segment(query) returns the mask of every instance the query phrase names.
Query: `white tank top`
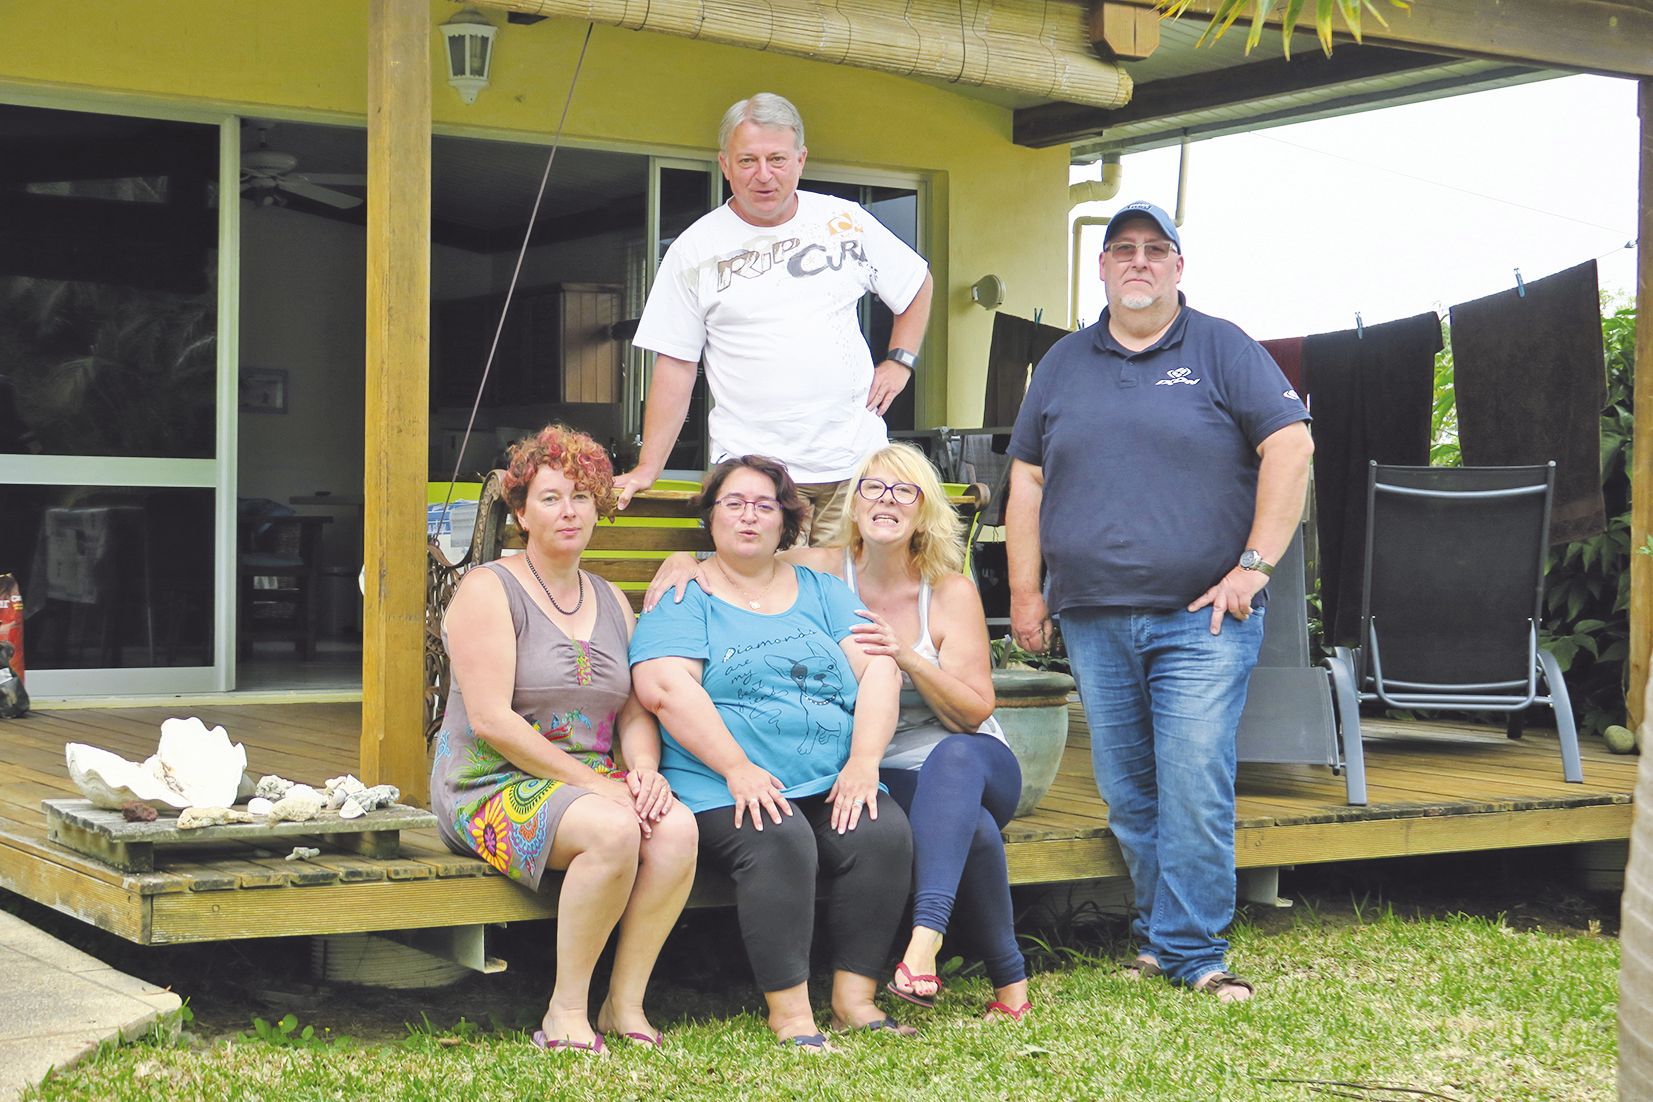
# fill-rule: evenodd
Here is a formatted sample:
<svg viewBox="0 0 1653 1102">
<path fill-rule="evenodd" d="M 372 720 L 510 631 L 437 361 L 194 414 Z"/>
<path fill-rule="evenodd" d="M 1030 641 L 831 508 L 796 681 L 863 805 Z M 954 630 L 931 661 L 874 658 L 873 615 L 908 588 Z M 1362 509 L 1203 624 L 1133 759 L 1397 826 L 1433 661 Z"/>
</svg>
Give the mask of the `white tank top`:
<svg viewBox="0 0 1653 1102">
<path fill-rule="evenodd" d="M 916 688 L 908 675 L 903 671 L 898 720 L 896 730 L 881 762 L 883 768 L 915 769 L 922 765 L 933 746 L 951 734 Z M 921 579 L 918 595 L 919 635 L 913 646 L 913 652 L 939 667 L 939 652 L 930 635 L 928 612 L 933 590 L 927 580 Z M 844 552 L 844 578 L 859 598 L 855 562 L 847 546 Z M 1006 742 L 1002 729 L 991 714 L 976 732 Z"/>
</svg>

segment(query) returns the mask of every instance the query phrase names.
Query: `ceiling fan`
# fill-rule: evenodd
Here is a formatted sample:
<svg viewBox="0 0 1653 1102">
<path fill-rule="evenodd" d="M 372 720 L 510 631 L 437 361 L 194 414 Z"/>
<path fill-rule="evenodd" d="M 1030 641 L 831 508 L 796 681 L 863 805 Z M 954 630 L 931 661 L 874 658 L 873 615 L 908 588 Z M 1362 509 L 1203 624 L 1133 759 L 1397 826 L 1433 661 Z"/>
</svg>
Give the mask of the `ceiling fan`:
<svg viewBox="0 0 1653 1102">
<path fill-rule="evenodd" d="M 294 154 L 268 148 L 268 132 L 273 124 L 262 122 L 256 124 L 259 134 L 258 148 L 243 153 L 241 157 L 241 193 L 259 207 L 286 205 L 283 192 L 340 209 L 349 209 L 362 205 L 365 199 L 323 185 L 365 185 L 366 176 L 359 174 L 296 173 L 299 160 Z"/>
</svg>

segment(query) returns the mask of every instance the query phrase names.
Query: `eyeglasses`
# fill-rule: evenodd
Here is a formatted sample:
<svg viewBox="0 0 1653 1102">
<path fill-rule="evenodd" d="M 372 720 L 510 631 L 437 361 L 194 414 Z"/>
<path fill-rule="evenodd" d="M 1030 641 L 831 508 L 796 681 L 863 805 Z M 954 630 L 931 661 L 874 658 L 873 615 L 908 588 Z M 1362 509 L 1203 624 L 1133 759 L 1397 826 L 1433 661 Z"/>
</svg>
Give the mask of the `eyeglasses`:
<svg viewBox="0 0 1653 1102">
<path fill-rule="evenodd" d="M 779 502 L 774 498 L 765 496 L 751 500 L 732 493 L 715 500 L 715 505 L 731 516 L 742 516 L 748 507 L 753 508 L 761 518 L 772 515 L 779 510 Z"/>
<path fill-rule="evenodd" d="M 901 482 L 887 483 L 877 479 L 863 478 L 857 484 L 857 493 L 862 498 L 873 502 L 880 501 L 887 492 L 896 503 L 902 505 L 913 505 L 921 495 L 920 487 L 913 483 Z"/>
<path fill-rule="evenodd" d="M 1164 261 L 1176 250 L 1169 241 L 1157 240 L 1140 243 L 1127 241 L 1119 241 L 1104 246 L 1103 252 L 1116 262 L 1128 263 L 1135 259 L 1139 246 L 1148 261 Z"/>
</svg>

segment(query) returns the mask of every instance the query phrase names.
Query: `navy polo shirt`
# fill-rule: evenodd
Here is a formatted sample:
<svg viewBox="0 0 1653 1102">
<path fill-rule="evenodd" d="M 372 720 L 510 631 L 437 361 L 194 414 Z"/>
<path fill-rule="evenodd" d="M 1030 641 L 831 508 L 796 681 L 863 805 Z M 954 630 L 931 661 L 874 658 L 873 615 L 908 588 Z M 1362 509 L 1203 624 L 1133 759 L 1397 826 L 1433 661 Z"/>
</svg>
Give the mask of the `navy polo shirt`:
<svg viewBox="0 0 1653 1102">
<path fill-rule="evenodd" d="M 1254 514 L 1260 442 L 1282 427 L 1310 419 L 1303 402 L 1264 349 L 1231 323 L 1183 306 L 1167 332 L 1152 346 L 1137 353 L 1124 348 L 1109 334 L 1107 310 L 1097 323 L 1059 340 L 1038 364 L 1014 428 L 1008 454 L 1044 469 L 1040 538 L 1049 576 L 1048 604 L 1053 614 L 1076 607 L 1181 608 L 1193 602 L 1235 566 L 1250 534 Z"/>
</svg>

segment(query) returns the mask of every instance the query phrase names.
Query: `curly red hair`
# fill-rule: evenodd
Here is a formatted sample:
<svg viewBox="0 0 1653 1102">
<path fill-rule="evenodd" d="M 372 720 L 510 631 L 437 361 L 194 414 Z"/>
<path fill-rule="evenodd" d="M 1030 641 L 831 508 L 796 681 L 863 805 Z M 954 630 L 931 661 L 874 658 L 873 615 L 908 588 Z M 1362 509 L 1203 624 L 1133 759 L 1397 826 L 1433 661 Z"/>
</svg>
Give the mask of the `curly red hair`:
<svg viewBox="0 0 1653 1102">
<path fill-rule="evenodd" d="M 529 483 L 543 466 L 558 469 L 572 481 L 577 489 L 592 493 L 599 516 L 611 519 L 617 510 L 618 496 L 615 490 L 613 465 L 606 450 L 588 435 L 558 423 L 551 423 L 536 434 L 518 441 L 509 448 L 503 486 L 506 503 L 513 513 L 521 513 L 526 506 Z"/>
</svg>

